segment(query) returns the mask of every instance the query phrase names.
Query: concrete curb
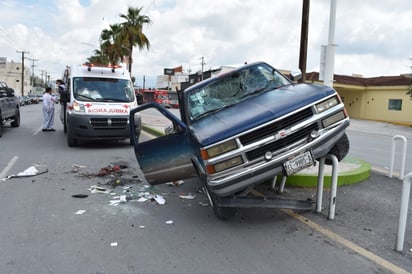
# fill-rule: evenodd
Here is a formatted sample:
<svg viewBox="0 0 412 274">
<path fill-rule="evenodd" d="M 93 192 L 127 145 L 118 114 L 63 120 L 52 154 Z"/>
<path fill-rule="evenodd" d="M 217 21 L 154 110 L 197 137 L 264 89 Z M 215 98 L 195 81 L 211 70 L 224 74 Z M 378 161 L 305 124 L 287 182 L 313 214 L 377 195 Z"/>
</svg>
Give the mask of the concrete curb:
<svg viewBox="0 0 412 274">
<path fill-rule="evenodd" d="M 361 182 L 369 178 L 371 173 L 371 165 L 365 161 L 357 159 L 350 157 L 345 157 L 339 164 L 338 170 L 344 166 L 348 166 L 344 172 L 338 172 L 338 186 L 353 184 Z M 286 185 L 292 186 L 305 187 L 316 187 L 318 178 L 317 172 L 304 170 L 287 178 Z M 331 166 L 325 166 L 324 179 L 324 187 L 330 187 L 331 183 Z M 312 169 L 317 170 L 318 166 Z M 352 166 L 356 165 L 356 167 Z"/>
</svg>

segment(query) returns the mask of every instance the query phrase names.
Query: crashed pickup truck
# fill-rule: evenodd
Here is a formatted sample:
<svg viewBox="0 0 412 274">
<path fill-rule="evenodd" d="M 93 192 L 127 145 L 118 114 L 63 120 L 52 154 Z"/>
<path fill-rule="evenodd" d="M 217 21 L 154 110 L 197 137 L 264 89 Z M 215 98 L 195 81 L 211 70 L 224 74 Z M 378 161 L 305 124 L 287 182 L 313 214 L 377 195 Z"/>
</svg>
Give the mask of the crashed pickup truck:
<svg viewBox="0 0 412 274">
<path fill-rule="evenodd" d="M 135 114 L 156 110 L 171 122 L 162 135 L 146 141 L 134 142 L 134 149 L 137 161 L 149 184 L 154 185 L 194 177 L 198 177 L 203 185 L 216 216 L 221 219 L 226 219 L 234 215 L 238 207 L 258 206 L 259 202 L 250 202 L 246 198 L 253 188 L 278 175 L 289 176 L 315 164 L 316 160 L 332 153 L 340 162 L 349 152 L 349 143 L 345 130 L 350 122 L 342 100 L 333 88 L 316 84 L 296 83 L 265 62 L 248 64 L 208 79 L 179 92 L 180 119 L 159 104 L 149 103 L 141 106 L 131 111 L 129 120 L 133 123 Z M 294 203 L 281 201 L 278 207 L 295 208 Z M 296 204 L 296 209 L 301 209 L 301 204 Z"/>
</svg>

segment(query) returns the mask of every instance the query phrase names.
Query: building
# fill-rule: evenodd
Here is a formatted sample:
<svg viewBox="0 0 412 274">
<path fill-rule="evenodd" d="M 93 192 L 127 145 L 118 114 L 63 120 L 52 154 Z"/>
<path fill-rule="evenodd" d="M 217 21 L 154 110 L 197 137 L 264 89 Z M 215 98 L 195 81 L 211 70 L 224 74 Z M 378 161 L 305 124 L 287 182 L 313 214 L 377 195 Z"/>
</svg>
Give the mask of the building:
<svg viewBox="0 0 412 274">
<path fill-rule="evenodd" d="M 9 87 L 15 90 L 16 96 L 22 96 L 22 63 L 18 63 L 16 62 L 12 61 L 3 63 L 0 67 L 0 79 L 6 82 Z M 24 75 L 23 79 L 24 79 L 23 83 L 24 95 L 26 95 L 29 93 L 31 88 L 30 83 L 31 71 L 29 66 L 24 66 Z"/>
<path fill-rule="evenodd" d="M 371 120 L 387 122 L 412 126 L 412 96 L 406 93 L 412 88 L 412 74 L 407 74 L 396 76 L 385 76 L 365 78 L 360 76 L 347 76 L 334 74 L 334 87 L 342 98 L 349 115 L 353 118 Z M 306 73 L 306 82 L 319 82 L 319 74 L 316 72 Z"/>
</svg>

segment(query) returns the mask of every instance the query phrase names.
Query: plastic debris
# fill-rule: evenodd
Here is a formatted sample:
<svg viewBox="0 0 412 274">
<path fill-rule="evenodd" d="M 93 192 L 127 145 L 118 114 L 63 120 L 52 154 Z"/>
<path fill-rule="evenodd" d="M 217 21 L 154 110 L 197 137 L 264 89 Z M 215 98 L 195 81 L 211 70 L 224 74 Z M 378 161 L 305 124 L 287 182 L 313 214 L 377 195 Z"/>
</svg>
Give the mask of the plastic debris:
<svg viewBox="0 0 412 274">
<path fill-rule="evenodd" d="M 77 198 L 86 198 L 89 196 L 86 194 L 75 194 L 73 195 L 72 196 L 72 197 Z"/>
<path fill-rule="evenodd" d="M 117 242 L 113 242 L 109 245 L 112 247 L 117 247 L 118 245 L 118 243 Z"/>
<path fill-rule="evenodd" d="M 174 224 L 174 221 L 172 220 L 167 220 L 169 221 L 164 222 L 169 225 Z"/>
<path fill-rule="evenodd" d="M 170 182 L 166 183 L 167 185 L 172 186 L 179 186 L 185 183 L 184 182 L 183 180 L 176 180 L 178 181 Z"/>
<path fill-rule="evenodd" d="M 179 198 L 183 199 L 187 199 L 192 200 L 196 198 L 196 196 L 190 193 L 183 195 L 179 195 Z"/>
<path fill-rule="evenodd" d="M 139 226 L 140 229 L 144 229 L 146 227 L 142 225 Z"/>
<path fill-rule="evenodd" d="M 79 215 L 81 215 L 85 213 L 87 211 L 85 210 L 79 210 L 74 214 Z"/>
<path fill-rule="evenodd" d="M 208 207 L 209 205 L 209 203 L 207 202 L 202 201 L 198 203 L 200 204 L 199 205 L 203 207 Z"/>
<path fill-rule="evenodd" d="M 95 185 L 94 185 L 90 187 L 89 190 L 92 193 L 102 193 L 107 194 L 111 192 L 111 190 L 107 189 L 106 188 Z"/>
<path fill-rule="evenodd" d="M 15 178 L 30 177 L 46 173 L 48 172 L 48 169 L 44 170 L 46 171 L 41 171 L 41 172 L 37 170 L 35 166 L 31 166 L 22 172 L 20 172 L 16 175 L 11 175 L 1 180 L 3 180 L 3 181 L 8 179 Z"/>
<path fill-rule="evenodd" d="M 152 198 L 160 205 L 164 205 L 166 202 L 165 198 L 163 196 L 159 195 L 156 195 Z"/>
</svg>

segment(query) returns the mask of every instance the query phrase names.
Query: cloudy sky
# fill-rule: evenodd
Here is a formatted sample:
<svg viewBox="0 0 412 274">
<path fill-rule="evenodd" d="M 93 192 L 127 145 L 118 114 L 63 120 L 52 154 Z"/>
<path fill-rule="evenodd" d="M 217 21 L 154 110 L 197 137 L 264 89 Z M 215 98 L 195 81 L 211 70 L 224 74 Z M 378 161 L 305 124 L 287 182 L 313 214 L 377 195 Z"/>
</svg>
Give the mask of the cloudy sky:
<svg viewBox="0 0 412 274">
<path fill-rule="evenodd" d="M 133 56 L 134 60 L 132 74 L 136 77 L 138 85 L 142 85 L 143 75 L 146 79 L 146 86 L 154 86 L 156 76 L 163 74 L 163 68 L 172 68 L 182 65 L 185 72 L 195 72 L 201 70 L 201 58 L 204 57 L 205 69 L 214 68 L 224 65 L 238 65 L 245 62 L 266 61 L 278 69 L 294 70 L 299 64 L 300 32 L 303 0 L 273 1 L 247 0 L 133 0 L 0 0 L 0 57 L 7 57 L 7 61 L 21 62 L 21 51 L 30 52 L 25 56 L 36 60 L 34 74 L 41 75 L 41 70 L 46 70 L 53 79 L 60 78 L 66 65 L 80 64 L 93 54 L 94 49 L 98 48 L 100 32 L 111 24 L 123 22 L 118 14 L 126 14 L 128 6 L 143 7 L 143 14 L 150 17 L 153 23 L 145 28 L 144 32 L 150 40 L 151 46 L 149 50 L 135 50 Z M 335 42 L 337 44 L 334 70 L 336 74 L 351 75 L 355 73 L 368 77 L 387 75 L 397 75 L 411 72 L 412 58 L 412 0 L 337 0 Z M 307 71 L 319 71 L 320 55 L 321 46 L 328 44 L 330 0 L 310 0 L 309 33 L 307 59 Z M 25 60 L 31 65 L 31 60 Z"/>
</svg>

